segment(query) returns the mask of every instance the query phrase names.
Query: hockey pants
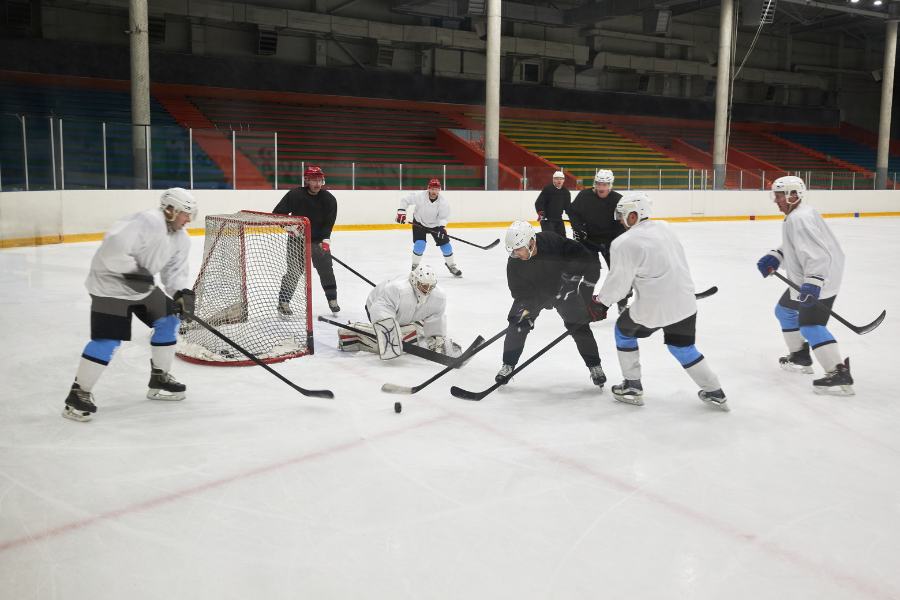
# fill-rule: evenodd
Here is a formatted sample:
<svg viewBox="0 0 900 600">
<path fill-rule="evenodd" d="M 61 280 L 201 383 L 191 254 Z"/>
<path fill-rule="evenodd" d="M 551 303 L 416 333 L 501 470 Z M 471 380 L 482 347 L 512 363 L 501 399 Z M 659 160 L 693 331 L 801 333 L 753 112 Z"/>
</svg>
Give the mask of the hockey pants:
<svg viewBox="0 0 900 600">
<path fill-rule="evenodd" d="M 557 218 L 559 219 L 551 220 L 547 219 L 540 222 L 542 232 L 549 232 L 556 233 L 565 238 L 566 234 L 565 224 L 562 220 L 562 214 Z"/>
<path fill-rule="evenodd" d="M 601 364 L 598 347 L 589 323 L 583 323 L 571 335 L 584 362 L 587 367 L 591 367 Z M 517 364 L 523 352 L 525 341 L 530 330 L 527 326 L 522 325 L 513 329 L 506 335 L 504 342 L 503 363 L 512 366 Z M 511 314 L 508 318 L 511 325 L 516 325 L 516 316 Z M 541 308 L 529 315 L 535 321 L 540 313 Z M 563 322 L 566 328 L 571 329 L 576 324 Z"/>
<path fill-rule="evenodd" d="M 287 273 L 283 276 L 279 296 L 279 302 L 289 302 L 293 296 L 299 281 L 302 272 L 304 239 L 290 237 L 287 244 L 287 262 L 288 268 Z M 330 251 L 324 251 L 319 243 L 313 243 L 311 254 L 312 263 L 318 274 L 324 292 L 328 301 L 337 299 L 337 288 L 333 268 L 333 263 Z"/>
</svg>

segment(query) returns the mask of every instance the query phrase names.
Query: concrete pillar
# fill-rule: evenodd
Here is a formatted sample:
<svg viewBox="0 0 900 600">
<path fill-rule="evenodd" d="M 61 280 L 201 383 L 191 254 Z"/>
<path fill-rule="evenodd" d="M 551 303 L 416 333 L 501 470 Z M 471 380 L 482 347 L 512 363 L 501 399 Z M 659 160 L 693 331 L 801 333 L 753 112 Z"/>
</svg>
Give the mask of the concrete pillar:
<svg viewBox="0 0 900 600">
<path fill-rule="evenodd" d="M 147 144 L 148 138 L 145 126 L 149 125 L 151 120 L 149 82 L 150 84 L 149 67 L 148 9 L 147 0 L 130 0 L 129 5 L 131 88 L 131 96 L 133 133 L 132 140 L 135 189 L 148 189 L 149 173 L 147 167 Z"/>
<path fill-rule="evenodd" d="M 731 77 L 732 34 L 733 20 L 733 0 L 721 0 L 720 29 L 717 69 L 715 120 L 713 147 L 713 167 L 715 178 L 715 188 L 720 189 L 724 188 L 727 151 L 727 129 L 729 96 Z"/>
<path fill-rule="evenodd" d="M 501 0 L 487 0 L 486 79 L 485 134 L 486 190 L 497 190 L 499 179 L 499 123 L 500 101 L 500 57 L 501 35 Z"/>
<path fill-rule="evenodd" d="M 886 33 L 882 79 L 882 93 L 878 137 L 875 189 L 886 189 L 888 171 L 890 132 L 894 74 L 897 44 L 898 21 L 888 21 L 886 25 Z"/>
</svg>

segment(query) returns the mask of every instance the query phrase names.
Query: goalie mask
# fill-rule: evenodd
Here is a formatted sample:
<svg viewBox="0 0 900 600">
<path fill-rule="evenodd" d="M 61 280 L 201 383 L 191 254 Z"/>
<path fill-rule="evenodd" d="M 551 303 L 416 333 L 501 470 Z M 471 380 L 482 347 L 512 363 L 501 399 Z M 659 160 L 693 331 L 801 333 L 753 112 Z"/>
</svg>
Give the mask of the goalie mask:
<svg viewBox="0 0 900 600">
<path fill-rule="evenodd" d="M 422 304 L 437 285 L 437 280 L 435 271 L 430 265 L 424 264 L 419 266 L 410 273 L 409 278 L 410 283 L 416 295 L 418 304 Z"/>
<path fill-rule="evenodd" d="M 777 179 L 773 182 L 770 194 L 770 199 L 776 200 L 776 192 L 784 192 L 788 205 L 792 207 L 804 199 L 806 188 L 804 181 L 800 177 L 792 176 L 785 176 Z M 796 194 L 796 200 L 791 201 L 794 191 Z"/>
<path fill-rule="evenodd" d="M 627 221 L 628 214 L 635 213 L 638 215 L 638 222 L 650 217 L 652 210 L 652 201 L 647 194 L 639 191 L 638 193 L 630 194 L 620 199 L 617 204 L 615 210 L 615 219 L 621 221 Z M 626 228 L 630 227 L 626 223 Z"/>
<path fill-rule="evenodd" d="M 506 233 L 505 241 L 508 254 L 512 257 L 515 257 L 514 252 L 516 249 L 524 247 L 529 248 L 529 259 L 533 252 L 530 247 L 531 241 L 535 239 L 535 232 L 530 223 L 523 221 L 516 221 L 510 225 Z"/>
<path fill-rule="evenodd" d="M 160 197 L 160 210 L 164 212 L 171 206 L 174 210 L 171 218 L 166 217 L 167 221 L 172 221 L 182 212 L 188 212 L 191 216 L 191 220 L 195 219 L 197 215 L 197 203 L 192 193 L 182 188 L 176 187 L 165 190 Z"/>
</svg>

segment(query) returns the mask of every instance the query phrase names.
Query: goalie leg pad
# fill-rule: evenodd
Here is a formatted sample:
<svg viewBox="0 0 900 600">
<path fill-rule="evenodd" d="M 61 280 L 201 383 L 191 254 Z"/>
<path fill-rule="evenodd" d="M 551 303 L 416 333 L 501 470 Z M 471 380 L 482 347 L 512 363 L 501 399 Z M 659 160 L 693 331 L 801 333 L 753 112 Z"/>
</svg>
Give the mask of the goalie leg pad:
<svg viewBox="0 0 900 600">
<path fill-rule="evenodd" d="M 344 328 L 338 328 L 339 340 L 338 349 L 347 352 L 364 351 L 379 354 L 377 340 L 373 337 L 366 336 Z M 400 331 L 404 342 L 417 343 L 417 323 L 412 324 L 400 327 Z M 362 323 L 351 323 L 349 326 L 361 331 L 369 332 L 375 337 L 375 329 L 369 322 Z"/>
<path fill-rule="evenodd" d="M 379 357 L 383 360 L 389 360 L 398 357 L 402 354 L 402 335 L 398 322 L 393 318 L 386 318 L 378 321 L 373 324 L 378 344 Z"/>
</svg>

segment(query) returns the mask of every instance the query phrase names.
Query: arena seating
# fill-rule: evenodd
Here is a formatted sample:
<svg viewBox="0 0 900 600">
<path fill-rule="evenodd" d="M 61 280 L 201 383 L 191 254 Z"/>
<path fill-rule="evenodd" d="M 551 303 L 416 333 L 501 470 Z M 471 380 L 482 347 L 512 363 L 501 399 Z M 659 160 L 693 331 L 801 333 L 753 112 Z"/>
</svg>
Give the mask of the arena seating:
<svg viewBox="0 0 900 600">
<path fill-rule="evenodd" d="M 51 151 L 60 162 L 58 122 L 63 121 L 63 155 L 66 189 L 103 189 L 103 123 L 106 123 L 106 143 L 108 187 L 112 189 L 134 187 L 130 93 L 126 91 L 103 90 L 55 86 L 26 85 L 0 82 L 0 180 L 3 190 L 25 189 L 24 159 L 21 116 L 25 117 L 30 189 L 52 189 Z M 151 126 L 150 131 L 152 174 L 152 187 L 189 186 L 190 178 L 188 160 L 188 131 L 177 125 L 160 104 L 151 97 Z M 218 188 L 229 187 L 221 171 L 195 143 L 193 149 L 194 188 Z M 50 138 L 50 117 L 54 117 L 54 138 L 52 149 Z"/>
<path fill-rule="evenodd" d="M 871 171 L 876 169 L 876 149 L 834 134 L 779 131 L 773 133 L 779 137 L 805 146 L 824 154 L 835 157 L 847 162 L 854 164 Z M 900 172 L 900 156 L 890 153 L 888 169 L 889 173 Z"/>
<path fill-rule="evenodd" d="M 398 187 L 402 163 L 402 188 L 423 189 L 432 177 L 443 178 L 444 164 L 447 168 L 445 187 L 452 189 L 484 189 L 483 166 L 468 166 L 436 143 L 435 128 L 459 128 L 457 122 L 437 112 L 381 109 L 340 106 L 319 106 L 214 98 L 190 97 L 191 101 L 218 129 L 238 129 L 237 145 L 243 154 L 253 162 L 268 181 L 275 182 L 274 132 L 278 132 L 278 187 L 300 186 L 302 166 L 318 165 L 326 172 L 326 183 L 331 188 L 377 189 Z"/>
</svg>

